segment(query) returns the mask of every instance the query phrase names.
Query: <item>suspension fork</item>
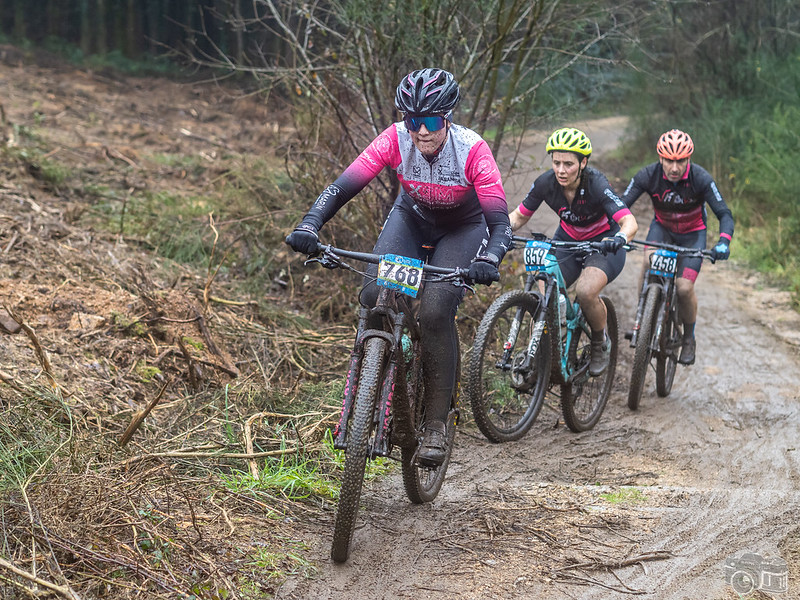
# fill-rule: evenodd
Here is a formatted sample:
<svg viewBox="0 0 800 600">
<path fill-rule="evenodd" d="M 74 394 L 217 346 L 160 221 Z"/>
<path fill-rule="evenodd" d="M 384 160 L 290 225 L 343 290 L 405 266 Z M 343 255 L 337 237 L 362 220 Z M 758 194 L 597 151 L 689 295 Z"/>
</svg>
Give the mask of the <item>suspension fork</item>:
<svg viewBox="0 0 800 600">
<path fill-rule="evenodd" d="M 568 382 L 574 374 L 569 357 L 571 347 L 576 336 L 575 332 L 580 327 L 585 327 L 585 319 L 575 310 L 573 301 L 569 297 L 565 288 L 563 292 L 567 305 L 565 318 L 566 326 L 562 327 L 559 309 L 559 296 L 562 292 L 557 279 L 553 277 L 547 279 L 545 294 L 546 307 L 553 301 L 556 307 L 553 320 L 556 324 L 552 335 L 557 335 L 555 346 L 558 348 L 558 354 L 552 358 L 557 361 L 563 381 Z M 583 318 L 583 326 L 579 323 Z"/>
<path fill-rule="evenodd" d="M 637 342 L 645 303 L 647 290 L 651 284 L 650 277 L 650 271 L 649 268 L 644 277 L 638 300 L 630 346 L 634 348 Z"/>
<path fill-rule="evenodd" d="M 333 445 L 335 449 L 346 449 L 346 439 L 349 420 L 357 390 L 358 382 L 364 351 L 364 334 L 367 325 L 368 309 L 361 306 L 359 313 L 358 325 L 353 349 L 351 351 L 345 383 L 339 420 L 333 431 Z"/>
<path fill-rule="evenodd" d="M 376 430 L 373 448 L 373 456 L 389 456 L 393 443 L 403 447 L 413 445 L 416 440 L 413 428 L 408 426 L 412 421 L 412 409 L 407 388 L 408 384 L 405 357 L 403 352 L 402 339 L 405 314 L 392 311 L 389 315 L 392 325 L 390 356 L 382 383 L 377 412 L 379 422 Z"/>
<path fill-rule="evenodd" d="M 546 282 L 544 294 L 541 295 L 542 303 L 538 310 L 534 324 L 534 328 L 531 336 L 529 340 L 524 363 L 524 367 L 528 368 L 533 357 L 535 356 L 543 334 L 547 324 L 547 308 L 549 305 L 549 299 L 553 292 L 555 281 L 550 278 L 542 278 Z M 560 337 L 560 321 L 556 319 L 558 323 L 559 335 Z M 533 280 L 538 281 L 538 278 L 533 277 Z M 533 283 L 529 286 L 532 290 Z"/>
<path fill-rule="evenodd" d="M 510 326 L 508 334 L 503 346 L 503 353 L 501 359 L 495 362 L 495 367 L 505 371 L 512 369 L 511 355 L 516 345 L 522 323 L 522 316 L 524 309 L 518 307 Z M 541 332 L 535 329 L 534 333 L 529 341 L 526 351 L 528 353 L 525 362 L 522 366 L 527 367 L 529 363 L 529 358 L 532 347 L 534 352 L 538 344 L 537 338 L 541 338 Z M 529 275 L 525 285 L 524 291 L 529 293 L 532 289 L 536 279 L 533 275 Z"/>
<path fill-rule="evenodd" d="M 661 338 L 663 328 L 670 317 L 670 313 L 674 304 L 677 302 L 676 293 L 676 287 L 673 279 L 662 284 L 662 299 L 659 308 L 653 343 L 653 351 L 657 353 L 661 351 L 661 346 L 659 342 Z M 664 348 L 667 355 L 672 350 L 669 348 Z"/>
</svg>

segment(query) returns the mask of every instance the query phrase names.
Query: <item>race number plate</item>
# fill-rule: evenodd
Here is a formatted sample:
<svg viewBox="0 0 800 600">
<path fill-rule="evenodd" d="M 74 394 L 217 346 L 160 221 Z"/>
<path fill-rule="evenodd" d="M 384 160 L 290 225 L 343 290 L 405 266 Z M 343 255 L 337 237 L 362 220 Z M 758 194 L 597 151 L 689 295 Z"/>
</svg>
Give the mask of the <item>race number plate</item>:
<svg viewBox="0 0 800 600">
<path fill-rule="evenodd" d="M 379 266 L 378 278 L 377 282 L 379 286 L 395 290 L 415 298 L 418 294 L 422 278 L 423 264 L 421 260 L 392 254 L 387 254 L 382 256 Z"/>
<path fill-rule="evenodd" d="M 650 271 L 656 275 L 664 277 L 673 278 L 677 271 L 677 259 L 678 255 L 676 252 L 664 249 L 657 249 L 650 255 Z"/>
<path fill-rule="evenodd" d="M 539 271 L 544 269 L 547 261 L 547 255 L 551 248 L 551 243 L 535 240 L 533 241 L 528 241 L 524 250 L 524 259 L 526 267 L 526 271 Z"/>
</svg>

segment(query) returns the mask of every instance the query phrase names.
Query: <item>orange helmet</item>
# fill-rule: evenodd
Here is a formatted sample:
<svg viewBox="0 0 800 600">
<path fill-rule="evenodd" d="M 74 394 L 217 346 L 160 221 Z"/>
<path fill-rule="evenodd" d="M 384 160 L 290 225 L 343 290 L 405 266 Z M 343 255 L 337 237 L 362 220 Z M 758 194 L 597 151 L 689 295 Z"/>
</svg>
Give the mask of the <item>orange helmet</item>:
<svg viewBox="0 0 800 600">
<path fill-rule="evenodd" d="M 677 129 L 673 129 L 661 135 L 656 146 L 659 156 L 671 160 L 682 160 L 687 158 L 693 153 L 694 147 L 691 137 L 688 134 Z"/>
</svg>

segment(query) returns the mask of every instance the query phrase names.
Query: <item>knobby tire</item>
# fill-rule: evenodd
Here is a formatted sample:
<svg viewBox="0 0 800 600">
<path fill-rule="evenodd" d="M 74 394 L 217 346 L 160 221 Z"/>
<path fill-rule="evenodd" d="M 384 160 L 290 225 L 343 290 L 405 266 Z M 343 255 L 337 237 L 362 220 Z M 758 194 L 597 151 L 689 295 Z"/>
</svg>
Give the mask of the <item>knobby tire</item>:
<svg viewBox="0 0 800 600">
<path fill-rule="evenodd" d="M 412 503 L 419 504 L 433 501 L 438 494 L 443 484 L 452 453 L 455 439 L 457 416 L 457 402 L 459 390 L 461 361 L 459 354 L 457 360 L 455 382 L 447 424 L 447 449 L 445 458 L 441 465 L 435 468 L 431 468 L 419 465 L 416 460 L 417 450 L 422 437 L 420 433 L 418 443 L 411 447 L 401 448 L 401 459 L 404 488 L 407 496 Z M 414 429 L 420 432 L 425 418 L 423 401 L 424 395 L 424 386 L 422 370 L 422 360 L 419 343 L 414 344 L 414 358 L 410 367 L 410 372 L 417 381 L 416 387 L 409 386 L 409 391 L 416 390 L 413 400 Z M 457 347 L 461 347 L 457 337 Z"/>
<path fill-rule="evenodd" d="M 337 508 L 331 554 L 332 560 L 339 563 L 346 561 L 349 555 L 350 545 L 358 511 L 364 476 L 369 453 L 369 444 L 374 425 L 375 413 L 384 366 L 384 356 L 387 342 L 380 338 L 371 338 L 365 344 L 364 357 L 359 377 L 358 388 L 348 433 L 344 469 Z"/>
<path fill-rule="evenodd" d="M 678 316 L 677 299 L 674 294 L 668 315 L 664 320 L 659 342 L 659 351 L 656 363 L 656 390 L 659 397 L 667 397 L 671 391 L 678 362 L 678 355 L 680 351 L 683 336 L 682 325 Z"/>
<path fill-rule="evenodd" d="M 525 371 L 518 368 L 525 355 L 537 315 L 542 309 L 543 300 L 539 293 L 514 290 L 502 295 L 493 302 L 482 319 L 478 329 L 470 356 L 468 379 L 468 393 L 473 417 L 481 432 L 491 441 L 497 443 L 518 440 L 530 430 L 542 407 L 549 383 L 552 356 L 549 327 L 543 331 L 531 368 Z M 521 325 L 513 344 L 512 352 L 503 368 L 499 367 L 511 324 L 516 319 L 520 319 Z"/>
<path fill-rule="evenodd" d="M 561 386 L 561 406 L 565 422 L 571 431 L 580 432 L 592 429 L 599 420 L 605 408 L 613 384 L 618 352 L 618 322 L 614 305 L 608 297 L 600 296 L 607 308 L 607 333 L 611 342 L 611 347 L 608 367 L 600 376 L 590 377 L 588 373 L 588 365 L 591 358 L 590 337 L 582 328 L 575 331 L 569 349 L 569 360 L 573 368 L 579 374 Z"/>
<path fill-rule="evenodd" d="M 644 307 L 640 322 L 640 327 L 636 342 L 628 398 L 628 406 L 630 410 L 637 410 L 639 406 L 652 355 L 652 350 L 656 341 L 653 338 L 657 325 L 659 314 L 662 289 L 658 286 L 652 285 L 647 289 Z"/>
</svg>

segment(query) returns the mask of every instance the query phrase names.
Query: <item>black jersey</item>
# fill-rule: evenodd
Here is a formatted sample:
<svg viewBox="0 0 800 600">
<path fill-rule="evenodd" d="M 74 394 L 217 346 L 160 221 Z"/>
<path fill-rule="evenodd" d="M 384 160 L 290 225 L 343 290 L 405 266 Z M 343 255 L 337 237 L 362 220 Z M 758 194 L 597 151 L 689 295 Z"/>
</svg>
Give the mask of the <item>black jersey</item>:
<svg viewBox="0 0 800 600">
<path fill-rule="evenodd" d="M 537 178 L 519 208 L 524 216 L 530 217 L 544 202 L 558 214 L 562 230 L 573 239 L 581 241 L 590 239 L 611 229 L 609 218 L 618 221 L 627 214 L 631 214 L 629 209 L 611 187 L 606 177 L 599 171 L 591 167 L 584 168 L 579 187 L 571 204 L 567 200 L 562 187 L 557 181 L 554 171 L 550 169 Z"/>
<path fill-rule="evenodd" d="M 660 162 L 656 162 L 641 169 L 631 180 L 623 196 L 623 201 L 630 207 L 645 192 L 651 197 L 656 220 L 671 233 L 682 234 L 707 229 L 707 214 L 705 205 L 709 205 L 719 221 L 720 236 L 731 239 L 734 231 L 734 221 L 730 210 L 721 195 L 711 175 L 702 167 L 690 162 L 684 175 L 679 181 L 674 183 L 667 179 Z"/>
</svg>

